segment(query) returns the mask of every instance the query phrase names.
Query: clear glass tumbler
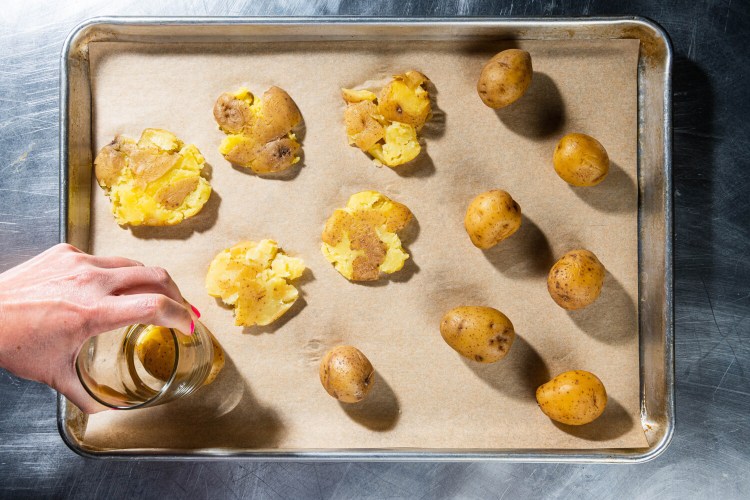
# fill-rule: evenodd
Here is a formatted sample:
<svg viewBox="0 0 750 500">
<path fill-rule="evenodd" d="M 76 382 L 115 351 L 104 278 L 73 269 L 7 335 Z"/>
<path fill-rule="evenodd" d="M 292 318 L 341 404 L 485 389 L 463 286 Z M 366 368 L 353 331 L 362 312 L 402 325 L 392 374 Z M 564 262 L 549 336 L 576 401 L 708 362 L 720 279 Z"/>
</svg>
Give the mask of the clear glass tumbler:
<svg viewBox="0 0 750 500">
<path fill-rule="evenodd" d="M 160 328 L 157 342 L 147 342 L 144 350 L 144 339 L 153 338 L 153 328 L 148 325 L 134 325 L 93 337 L 85 343 L 76 361 L 76 369 L 80 380 L 87 391 L 95 400 L 108 407 L 118 409 L 133 409 L 159 405 L 193 393 L 204 384 L 211 370 L 214 356 L 214 348 L 211 334 L 200 322 L 196 322 L 194 335 L 187 335 L 173 329 Z"/>
</svg>

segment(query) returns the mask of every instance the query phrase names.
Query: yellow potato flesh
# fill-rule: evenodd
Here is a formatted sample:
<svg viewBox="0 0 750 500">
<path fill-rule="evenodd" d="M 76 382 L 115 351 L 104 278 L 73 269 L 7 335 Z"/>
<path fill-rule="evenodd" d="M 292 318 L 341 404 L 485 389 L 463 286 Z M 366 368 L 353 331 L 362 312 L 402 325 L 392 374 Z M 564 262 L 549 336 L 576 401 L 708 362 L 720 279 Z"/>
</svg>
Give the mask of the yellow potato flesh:
<svg viewBox="0 0 750 500">
<path fill-rule="evenodd" d="M 401 269 L 409 256 L 404 250 L 400 239 L 396 233 L 408 223 L 412 216 L 407 207 L 390 199 L 375 191 L 364 191 L 351 196 L 345 208 L 336 210 L 327 222 L 322 238 L 321 250 L 326 259 L 333 264 L 335 269 L 346 278 L 355 281 L 368 281 L 378 279 L 380 273 L 392 273 Z"/>
<path fill-rule="evenodd" d="M 125 167 L 108 186 L 101 183 L 111 200 L 112 211 L 119 224 L 160 226 L 177 224 L 197 214 L 204 206 L 211 194 L 211 187 L 208 181 L 201 176 L 205 161 L 199 150 L 193 145 L 185 145 L 170 132 L 157 129 L 146 129 L 137 143 L 130 138 L 122 137 L 117 139 L 117 147 L 121 149 Z M 133 159 L 136 154 L 139 159 L 149 162 L 168 161 L 168 168 L 162 168 L 155 172 L 141 169 L 144 164 L 136 164 Z M 169 196 L 170 191 L 174 191 L 177 186 L 184 186 L 189 188 L 173 196 Z M 97 160 L 103 159 L 104 149 Z"/>
<path fill-rule="evenodd" d="M 396 167 L 412 161 L 420 154 L 421 150 L 417 133 L 431 116 L 431 104 L 428 91 L 423 87 L 427 80 L 421 73 L 410 71 L 402 75 L 397 75 L 377 95 L 367 90 L 342 89 L 342 96 L 348 105 L 345 114 L 345 120 L 349 144 L 355 145 L 372 156 L 375 164 Z"/>
<path fill-rule="evenodd" d="M 226 304 L 234 307 L 236 325 L 241 326 L 268 325 L 284 314 L 297 300 L 299 292 L 289 281 L 299 278 L 306 269 L 302 260 L 285 255 L 274 240 L 263 240 L 259 242 L 243 242 L 221 252 L 211 262 L 206 279 L 206 287 L 209 295 L 220 298 Z"/>
</svg>

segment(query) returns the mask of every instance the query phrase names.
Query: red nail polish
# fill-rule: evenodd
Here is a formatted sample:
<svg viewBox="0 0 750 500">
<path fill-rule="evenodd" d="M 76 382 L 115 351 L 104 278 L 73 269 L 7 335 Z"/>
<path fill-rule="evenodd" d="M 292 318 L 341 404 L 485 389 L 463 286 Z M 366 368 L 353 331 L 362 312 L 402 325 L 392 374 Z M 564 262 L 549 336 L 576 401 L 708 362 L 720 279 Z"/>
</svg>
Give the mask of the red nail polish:
<svg viewBox="0 0 750 500">
<path fill-rule="evenodd" d="M 190 305 L 191 308 L 194 314 L 199 318 L 201 317 L 201 314 L 197 308 L 192 305 Z"/>
<path fill-rule="evenodd" d="M 190 330 L 190 334 L 193 335 L 195 330 L 195 326 L 194 321 L 191 320 Z"/>
</svg>

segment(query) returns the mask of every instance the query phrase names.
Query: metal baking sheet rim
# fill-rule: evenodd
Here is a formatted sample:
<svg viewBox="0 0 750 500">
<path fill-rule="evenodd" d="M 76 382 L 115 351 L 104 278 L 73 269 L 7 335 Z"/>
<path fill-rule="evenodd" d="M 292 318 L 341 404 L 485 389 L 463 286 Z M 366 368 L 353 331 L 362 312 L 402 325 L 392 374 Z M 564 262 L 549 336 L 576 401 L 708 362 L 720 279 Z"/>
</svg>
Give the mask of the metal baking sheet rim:
<svg viewBox="0 0 750 500">
<path fill-rule="evenodd" d="M 658 60 L 657 73 L 662 80 L 662 148 L 661 155 L 663 231 L 655 235 L 663 253 L 663 298 L 660 309 L 663 323 L 659 347 L 663 348 L 663 411 L 659 425 L 662 431 L 656 440 L 644 449 L 541 450 L 536 449 L 488 450 L 389 449 L 277 450 L 202 449 L 198 450 L 158 449 L 98 450 L 86 448 L 75 435 L 71 419 L 84 426 L 86 417 L 62 395 L 57 396 L 57 424 L 62 439 L 71 450 L 85 457 L 127 460 L 138 459 L 163 460 L 230 459 L 234 458 L 281 461 L 482 461 L 600 463 L 639 463 L 654 459 L 666 450 L 672 440 L 675 425 L 674 396 L 672 227 L 672 139 L 671 80 L 673 53 L 671 41 L 663 28 L 649 19 L 634 16 L 609 18 L 436 18 L 274 17 L 241 18 L 223 17 L 103 17 L 88 19 L 74 28 L 65 41 L 61 55 L 60 148 L 60 242 L 69 242 L 70 136 L 70 62 L 75 53 L 85 64 L 87 44 L 96 39 L 97 31 L 106 26 L 160 28 L 171 27 L 220 28 L 226 26 L 243 27 L 248 37 L 253 27 L 270 26 L 293 26 L 302 30 L 306 27 L 334 26 L 351 30 L 376 27 L 386 30 L 407 27 L 451 27 L 455 29 L 495 29 L 503 38 L 513 33 L 522 33 L 524 38 L 533 39 L 533 32 L 542 28 L 561 35 L 550 39 L 575 38 L 582 29 L 590 28 L 620 30 L 621 38 L 638 38 L 636 30 L 642 30 L 652 37 L 651 42 L 660 45 L 663 52 Z M 642 286 L 642 219 L 643 215 L 642 154 L 643 121 L 642 68 L 644 53 L 643 47 L 639 61 L 638 89 L 639 273 L 639 297 Z M 643 351 L 640 359 L 642 424 L 646 432 L 647 418 Z M 643 347 L 643 301 L 639 299 L 639 333 Z M 101 35 L 117 36 L 102 30 Z"/>
</svg>

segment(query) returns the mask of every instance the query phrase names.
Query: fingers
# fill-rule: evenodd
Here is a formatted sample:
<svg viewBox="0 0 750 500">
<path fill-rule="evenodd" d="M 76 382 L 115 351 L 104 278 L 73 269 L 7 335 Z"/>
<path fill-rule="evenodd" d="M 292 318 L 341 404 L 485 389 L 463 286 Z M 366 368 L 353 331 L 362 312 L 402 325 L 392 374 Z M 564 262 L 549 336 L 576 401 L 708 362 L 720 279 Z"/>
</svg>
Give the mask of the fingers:
<svg viewBox="0 0 750 500">
<path fill-rule="evenodd" d="M 108 269 L 132 267 L 141 267 L 145 265 L 138 261 L 122 257 L 114 256 L 89 256 L 89 263 L 96 267 Z"/>
<path fill-rule="evenodd" d="M 91 319 L 90 326 L 88 333 L 92 335 L 122 327 L 135 324 L 151 324 L 176 329 L 187 334 L 192 333 L 193 319 L 185 303 L 176 301 L 162 294 L 145 293 L 143 294 L 109 296 L 102 299 L 98 305 L 96 317 Z"/>
<path fill-rule="evenodd" d="M 161 294 L 170 298 L 174 301 L 180 303 L 185 302 L 178 288 L 166 270 L 156 267 L 132 266 L 130 267 L 124 267 L 103 271 L 108 275 L 107 280 L 113 294 L 120 295 Z"/>
<path fill-rule="evenodd" d="M 109 409 L 109 408 L 96 401 L 84 388 L 76 376 L 73 377 L 66 380 L 62 387 L 57 388 L 59 391 L 82 411 L 87 414 L 91 414 L 100 412 Z"/>
</svg>

